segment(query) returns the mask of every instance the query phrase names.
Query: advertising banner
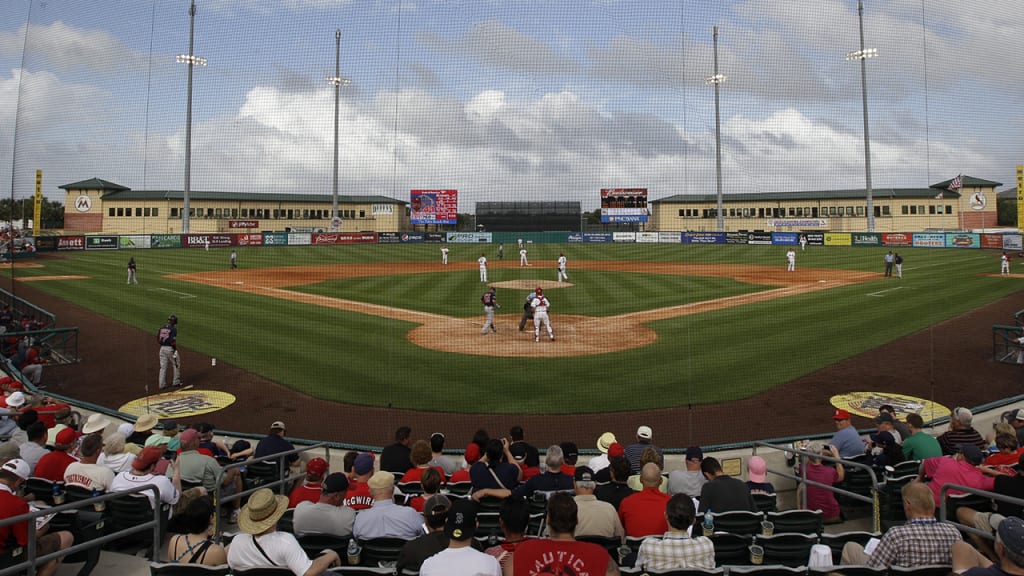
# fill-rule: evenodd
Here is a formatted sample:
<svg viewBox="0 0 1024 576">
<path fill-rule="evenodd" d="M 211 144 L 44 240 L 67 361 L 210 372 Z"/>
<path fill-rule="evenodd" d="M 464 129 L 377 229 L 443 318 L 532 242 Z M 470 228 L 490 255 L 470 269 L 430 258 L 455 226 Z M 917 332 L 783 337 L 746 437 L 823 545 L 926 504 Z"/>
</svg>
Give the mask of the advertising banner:
<svg viewBox="0 0 1024 576">
<path fill-rule="evenodd" d="M 181 236 L 176 234 L 152 234 L 151 237 L 150 244 L 151 248 L 180 248 L 182 245 Z"/>
<path fill-rule="evenodd" d="M 583 241 L 586 243 L 608 243 L 614 241 L 614 236 L 612 233 L 602 232 L 583 232 Z"/>
<path fill-rule="evenodd" d="M 259 246 L 263 244 L 263 235 L 258 233 L 249 233 L 247 234 L 238 234 L 233 237 L 236 245 L 241 246 Z"/>
<path fill-rule="evenodd" d="M 57 250 L 63 251 L 66 250 L 85 250 L 85 240 L 84 236 L 63 236 L 58 238 L 57 245 Z"/>
<path fill-rule="evenodd" d="M 417 232 L 412 232 L 408 233 L 402 233 L 399 240 L 403 243 L 422 243 L 425 241 L 425 237 L 423 233 Z"/>
<path fill-rule="evenodd" d="M 658 243 L 681 243 L 681 232 L 658 232 Z"/>
<path fill-rule="evenodd" d="M 379 232 L 378 235 L 378 244 L 388 244 L 399 243 L 402 234 L 397 232 Z"/>
<path fill-rule="evenodd" d="M 636 243 L 657 243 L 659 240 L 659 234 L 656 232 L 636 232 Z"/>
<path fill-rule="evenodd" d="M 945 246 L 945 234 L 939 233 L 914 233 L 912 236 L 912 245 L 915 247 L 927 247 L 940 248 Z"/>
<path fill-rule="evenodd" d="M 824 235 L 824 244 L 830 246 L 849 246 L 852 244 L 851 233 L 826 232 Z"/>
<path fill-rule="evenodd" d="M 232 236 L 227 234 L 191 234 L 182 236 L 183 247 L 189 248 L 222 247 L 227 247 L 232 245 Z"/>
<path fill-rule="evenodd" d="M 229 220 L 229 229 L 254 229 L 259 227 L 259 220 Z"/>
<path fill-rule="evenodd" d="M 723 244 L 727 242 L 727 234 L 723 232 L 683 232 L 681 238 L 682 243 L 689 244 Z M 742 235 L 743 244 L 746 240 L 745 235 Z"/>
<path fill-rule="evenodd" d="M 412 224 L 456 224 L 458 211 L 457 190 L 410 190 L 410 201 L 411 211 L 410 216 Z"/>
<path fill-rule="evenodd" d="M 309 245 L 311 242 L 311 238 L 310 234 L 306 233 L 287 233 L 287 244 L 292 246 L 297 245 Z"/>
<path fill-rule="evenodd" d="M 885 246 L 909 246 L 913 245 L 913 234 L 907 233 L 882 233 L 882 244 Z"/>
<path fill-rule="evenodd" d="M 859 233 L 852 233 L 852 244 L 855 246 L 880 246 L 882 242 L 881 234 L 878 233 L 863 232 Z"/>
<path fill-rule="evenodd" d="M 569 233 L 567 236 L 567 243 L 580 243 L 584 242 L 582 233 Z"/>
<path fill-rule="evenodd" d="M 809 228 L 828 228 L 828 220 L 819 218 L 798 218 L 794 219 L 778 218 L 768 218 L 766 222 L 767 227 L 773 227 L 777 228 L 784 227 Z"/>
<path fill-rule="evenodd" d="M 636 233 L 632 232 L 614 232 L 612 235 L 613 242 L 635 242 L 636 238 Z"/>
<path fill-rule="evenodd" d="M 119 237 L 118 246 L 121 249 L 146 249 L 150 248 L 150 241 L 151 239 L 149 235 L 124 235 Z"/>
<path fill-rule="evenodd" d="M 41 236 L 36 238 L 36 249 L 39 251 L 52 251 L 57 250 L 58 241 L 60 237 L 54 236 Z"/>
<path fill-rule="evenodd" d="M 1003 234 L 981 234 L 980 243 L 981 241 L 981 248 L 990 249 L 1003 249 L 1004 247 Z"/>
<path fill-rule="evenodd" d="M 953 248 L 980 248 L 980 235 L 975 233 L 947 233 L 945 236 L 946 244 L 945 242 L 946 247 Z"/>
<path fill-rule="evenodd" d="M 747 233 L 743 232 L 725 232 L 726 244 L 741 244 L 746 245 L 748 242 L 748 237 Z"/>
<path fill-rule="evenodd" d="M 747 243 L 751 245 L 768 245 L 772 244 L 772 233 L 761 231 L 747 232 Z"/>
<path fill-rule="evenodd" d="M 447 233 L 447 242 L 452 243 L 490 243 L 492 240 L 492 233 L 486 232 L 455 232 L 451 233 Z"/>
<path fill-rule="evenodd" d="M 442 243 L 446 242 L 447 238 L 446 233 L 440 232 L 425 232 L 424 235 L 424 243 Z"/>
<path fill-rule="evenodd" d="M 773 245 L 795 245 L 799 243 L 799 234 L 795 232 L 772 232 L 771 235 Z"/>
<path fill-rule="evenodd" d="M 648 190 L 644 188 L 612 188 L 610 189 L 601 189 L 601 221 L 604 223 L 647 222 L 648 218 L 647 200 Z"/>
<path fill-rule="evenodd" d="M 1024 237 L 1019 234 L 1005 234 L 1003 237 L 1003 249 L 1019 251 L 1024 250 Z"/>
<path fill-rule="evenodd" d="M 85 246 L 86 250 L 116 250 L 118 247 L 118 236 L 87 236 Z"/>
<path fill-rule="evenodd" d="M 283 246 L 288 245 L 288 234 L 283 232 L 265 232 L 262 234 L 263 238 L 263 245 L 268 246 Z"/>
<path fill-rule="evenodd" d="M 314 233 L 311 237 L 311 243 L 314 245 L 354 244 L 361 243 L 376 243 L 377 239 L 376 233 L 372 232 L 360 232 L 358 233 Z"/>
<path fill-rule="evenodd" d="M 823 246 L 825 242 L 824 239 L 824 233 L 818 232 L 807 232 L 802 234 L 807 240 L 808 245 L 819 246 Z"/>
</svg>

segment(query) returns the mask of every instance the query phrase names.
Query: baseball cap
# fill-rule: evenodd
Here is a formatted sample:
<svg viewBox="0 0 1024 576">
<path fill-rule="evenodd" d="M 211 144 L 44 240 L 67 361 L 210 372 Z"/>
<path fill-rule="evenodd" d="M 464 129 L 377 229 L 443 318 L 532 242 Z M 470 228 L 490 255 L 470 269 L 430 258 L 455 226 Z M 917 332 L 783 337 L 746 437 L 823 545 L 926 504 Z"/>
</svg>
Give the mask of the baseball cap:
<svg viewBox="0 0 1024 576">
<path fill-rule="evenodd" d="M 364 475 L 373 470 L 374 464 L 374 458 L 372 454 L 366 452 L 358 454 L 353 464 L 353 469 L 356 474 L 360 475 Z"/>
<path fill-rule="evenodd" d="M 836 408 L 834 412 L 832 418 L 835 420 L 847 420 L 851 418 L 850 413 L 846 410 Z"/>
<path fill-rule="evenodd" d="M 378 471 L 372 475 L 367 482 L 371 490 L 378 490 L 390 488 L 394 486 L 394 476 L 391 472 L 383 471 Z"/>
<path fill-rule="evenodd" d="M 177 431 L 178 427 L 177 421 L 173 419 L 167 419 L 162 423 L 161 428 L 162 430 L 167 431 L 172 430 Z"/>
<path fill-rule="evenodd" d="M 703 460 L 703 454 L 702 449 L 698 446 L 691 446 L 686 449 L 686 460 Z"/>
<path fill-rule="evenodd" d="M 617 441 L 615 435 L 611 432 L 606 432 L 601 435 L 597 441 L 597 447 L 600 452 L 606 454 L 608 453 L 609 446 Z"/>
<path fill-rule="evenodd" d="M 1016 409 L 1011 412 L 1011 419 L 1015 420 L 1024 421 L 1024 409 Z"/>
<path fill-rule="evenodd" d="M 164 447 L 160 446 L 150 446 L 143 449 L 132 463 L 132 467 L 136 470 L 144 470 L 162 458 L 164 451 Z"/>
<path fill-rule="evenodd" d="M 307 472 L 310 472 L 317 475 L 322 475 L 327 471 L 329 467 L 327 461 L 322 458 L 317 457 L 310 460 L 307 464 L 306 468 Z"/>
<path fill-rule="evenodd" d="M 1019 556 L 1024 554 L 1024 522 L 1021 518 L 1010 516 L 1001 521 L 998 526 L 997 533 L 1000 539 L 1007 550 Z"/>
<path fill-rule="evenodd" d="M 428 498 L 424 503 L 423 512 L 424 516 L 436 519 L 446 516 L 452 505 L 451 500 L 443 494 L 436 494 Z M 434 526 L 440 526 L 440 522 L 436 522 Z"/>
<path fill-rule="evenodd" d="M 963 455 L 968 462 L 975 466 L 979 465 L 984 461 L 984 457 L 980 449 L 976 446 L 972 444 L 960 444 L 957 448 L 957 452 Z"/>
<path fill-rule="evenodd" d="M 562 449 L 564 457 L 567 461 L 578 457 L 578 448 L 576 444 L 572 442 L 564 442 L 560 444 L 560 448 Z"/>
<path fill-rule="evenodd" d="M 649 426 L 643 425 L 637 428 L 636 436 L 643 439 L 651 439 L 653 435 L 652 429 Z"/>
<path fill-rule="evenodd" d="M 327 494 L 346 492 L 349 486 L 349 481 L 345 474 L 340 472 L 336 472 L 328 475 L 325 479 L 322 486 L 322 493 Z"/>
<path fill-rule="evenodd" d="M 181 433 L 179 437 L 179 442 L 183 445 L 190 444 L 197 441 L 199 438 L 199 434 L 197 430 L 190 428 Z"/>
<path fill-rule="evenodd" d="M 878 414 L 874 419 L 875 424 L 888 423 L 893 424 L 895 421 L 892 415 L 886 412 Z"/>
<path fill-rule="evenodd" d="M 6 402 L 7 406 L 12 408 L 16 408 L 20 407 L 25 404 L 26 399 L 24 394 L 19 391 L 15 391 L 6 398 Z"/>
<path fill-rule="evenodd" d="M 287 429 L 285 424 L 281 421 L 275 421 L 270 425 L 270 430 L 285 430 Z"/>
<path fill-rule="evenodd" d="M 614 442 L 609 446 L 608 450 L 608 454 L 609 458 L 619 456 L 624 456 L 624 448 L 622 444 L 618 442 Z"/>
<path fill-rule="evenodd" d="M 31 468 L 25 460 L 18 458 L 17 458 L 6 461 L 0 468 L 15 475 L 23 480 L 27 480 L 31 473 Z"/>
<path fill-rule="evenodd" d="M 752 456 L 748 461 L 747 465 L 748 471 L 748 477 L 749 481 L 757 483 L 763 483 L 766 481 L 767 465 L 765 460 L 759 456 Z"/>
<path fill-rule="evenodd" d="M 871 434 L 870 437 L 872 441 L 878 444 L 889 444 L 891 445 L 896 443 L 894 436 L 890 432 L 886 431 L 882 431 L 874 434 Z"/>
<path fill-rule="evenodd" d="M 468 464 L 472 464 L 476 462 L 480 459 L 481 455 L 479 446 L 475 443 L 471 443 L 466 446 L 465 452 L 465 459 Z"/>
<path fill-rule="evenodd" d="M 526 445 L 520 442 L 518 442 L 511 445 L 509 449 L 514 459 L 518 463 L 524 461 L 527 455 L 527 450 Z M 477 446 L 474 443 L 473 446 Z"/>
<path fill-rule="evenodd" d="M 445 534 L 451 539 L 459 541 L 464 541 L 473 537 L 476 529 L 476 516 L 477 504 L 470 499 L 458 499 L 452 504 L 448 514 L 445 530 Z"/>
<path fill-rule="evenodd" d="M 574 480 L 578 482 L 594 482 L 594 473 L 591 468 L 585 466 L 577 467 L 574 473 Z"/>
<path fill-rule="evenodd" d="M 59 431 L 55 438 L 55 445 L 64 446 L 68 446 L 74 443 L 75 441 L 80 435 L 77 431 L 69 427 L 67 427 Z"/>
</svg>

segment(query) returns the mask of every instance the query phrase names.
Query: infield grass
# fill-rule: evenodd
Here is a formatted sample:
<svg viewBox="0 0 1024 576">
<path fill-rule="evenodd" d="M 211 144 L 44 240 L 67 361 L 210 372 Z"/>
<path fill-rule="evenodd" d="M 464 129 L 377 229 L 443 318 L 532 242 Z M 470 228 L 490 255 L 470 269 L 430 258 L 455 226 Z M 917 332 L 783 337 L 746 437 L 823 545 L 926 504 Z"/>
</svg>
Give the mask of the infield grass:
<svg viewBox="0 0 1024 576">
<path fill-rule="evenodd" d="M 166 274 L 226 269 L 230 249 L 61 253 L 38 261 L 45 267 L 13 270 L 16 276 L 85 275 L 88 279 L 39 281 L 32 286 L 152 334 L 171 312 L 179 316 L 180 345 L 244 368 L 302 392 L 325 399 L 362 404 L 428 410 L 487 413 L 619 411 L 727 401 L 747 397 L 966 312 L 1024 288 L 1021 279 L 984 276 L 998 271 L 998 252 L 974 250 L 905 249 L 904 280 L 883 279 L 765 302 L 651 322 L 659 340 L 646 347 L 608 354 L 561 358 L 507 358 L 444 353 L 415 346 L 405 336 L 416 324 L 238 292 L 167 278 Z M 573 261 L 596 260 L 784 265 L 785 247 L 758 246 L 584 245 L 532 245 L 530 255 L 535 269 L 491 269 L 491 279 L 554 278 L 554 259 L 564 250 L 574 288 L 553 291 L 552 321 L 558 331 L 558 313 L 604 316 L 762 290 L 766 288 L 729 279 L 575 270 Z M 443 273 L 337 280 L 293 289 L 396 307 L 470 318 L 480 315 L 479 297 L 482 290 L 476 269 Z M 237 249 L 242 268 L 368 262 L 412 262 L 440 260 L 437 245 L 368 245 L 328 247 L 266 247 Z M 811 247 L 797 256 L 797 267 L 881 271 L 885 248 Z M 477 259 L 481 245 L 451 245 L 451 261 Z M 154 342 L 146 339 L 110 354 L 156 355 Z M 522 291 L 507 291 L 502 313 L 519 315 Z M 125 286 L 126 263 L 130 255 L 138 261 L 140 286 Z M 491 258 L 497 247 L 482 247 Z"/>
</svg>

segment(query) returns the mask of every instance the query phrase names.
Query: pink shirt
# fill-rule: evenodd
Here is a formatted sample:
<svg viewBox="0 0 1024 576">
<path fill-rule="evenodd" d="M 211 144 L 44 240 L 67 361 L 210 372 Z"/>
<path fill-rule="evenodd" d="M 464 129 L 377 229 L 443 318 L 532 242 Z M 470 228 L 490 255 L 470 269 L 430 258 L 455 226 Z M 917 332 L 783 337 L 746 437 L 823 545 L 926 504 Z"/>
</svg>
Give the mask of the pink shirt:
<svg viewBox="0 0 1024 576">
<path fill-rule="evenodd" d="M 942 506 L 940 495 L 942 486 L 949 484 L 957 484 L 982 490 L 991 491 L 994 486 L 994 478 L 984 475 L 973 465 L 968 462 L 955 460 L 951 457 L 935 457 L 924 460 L 924 474 L 931 479 L 929 486 L 934 495 L 936 507 Z M 947 494 L 964 494 L 959 490 L 948 490 Z"/>
</svg>

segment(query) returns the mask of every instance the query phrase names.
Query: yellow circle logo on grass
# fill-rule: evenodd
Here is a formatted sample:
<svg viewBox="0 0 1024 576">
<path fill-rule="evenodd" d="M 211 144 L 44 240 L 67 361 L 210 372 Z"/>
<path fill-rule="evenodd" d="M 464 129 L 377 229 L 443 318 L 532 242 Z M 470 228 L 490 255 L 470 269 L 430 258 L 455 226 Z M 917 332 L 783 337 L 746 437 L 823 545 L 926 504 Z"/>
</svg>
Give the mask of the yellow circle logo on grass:
<svg viewBox="0 0 1024 576">
<path fill-rule="evenodd" d="M 943 405 L 927 400 L 910 396 L 880 392 L 852 392 L 831 397 L 830 402 L 833 406 L 867 418 L 873 418 L 878 415 L 878 408 L 883 405 L 891 405 L 894 409 L 898 418 L 902 419 L 910 413 L 918 413 L 926 423 L 927 422 L 940 418 L 949 416 L 951 410 Z"/>
<path fill-rule="evenodd" d="M 161 419 L 168 418 L 185 418 L 217 411 L 232 405 L 236 399 L 233 395 L 225 392 L 205 390 L 189 390 L 172 391 L 134 400 L 125 404 L 119 408 L 120 412 L 138 417 L 149 412 Z"/>
</svg>

